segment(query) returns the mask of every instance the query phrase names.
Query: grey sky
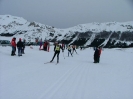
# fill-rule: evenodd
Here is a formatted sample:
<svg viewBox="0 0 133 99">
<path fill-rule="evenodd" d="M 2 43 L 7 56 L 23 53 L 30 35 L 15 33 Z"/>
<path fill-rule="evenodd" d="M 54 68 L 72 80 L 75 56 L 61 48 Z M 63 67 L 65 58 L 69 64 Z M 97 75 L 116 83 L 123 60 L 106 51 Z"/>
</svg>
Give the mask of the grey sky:
<svg viewBox="0 0 133 99">
<path fill-rule="evenodd" d="M 57 28 L 66 28 L 78 25 L 79 24 L 83 24 L 93 22 L 108 22 L 113 21 L 122 22 L 129 21 L 133 21 L 133 0 L 0 0 L 0 15 L 10 14 L 11 15 L 21 17 L 28 20 L 29 21 L 35 21 L 44 24 L 56 27 Z"/>
</svg>

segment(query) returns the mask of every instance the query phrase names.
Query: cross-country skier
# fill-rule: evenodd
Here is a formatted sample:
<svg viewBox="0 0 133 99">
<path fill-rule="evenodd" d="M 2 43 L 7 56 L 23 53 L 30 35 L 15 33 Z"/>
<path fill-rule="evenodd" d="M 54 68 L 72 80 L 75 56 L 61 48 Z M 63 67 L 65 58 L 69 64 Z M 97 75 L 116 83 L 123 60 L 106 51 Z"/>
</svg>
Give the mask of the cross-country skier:
<svg viewBox="0 0 133 99">
<path fill-rule="evenodd" d="M 62 49 L 65 50 L 65 45 L 66 44 L 62 43 Z"/>
<path fill-rule="evenodd" d="M 77 55 L 76 46 L 77 45 L 73 45 L 72 48 L 73 50 L 72 55 L 75 51 Z"/>
<path fill-rule="evenodd" d="M 68 51 L 68 58 L 69 56 L 69 52 L 73 58 L 73 56 L 71 52 L 71 46 L 70 45 L 67 47 Z"/>
<path fill-rule="evenodd" d="M 52 62 L 57 54 L 57 63 L 59 63 L 59 58 L 60 50 L 61 48 L 63 53 L 63 50 L 61 46 L 61 44 L 60 46 L 58 42 L 56 42 L 55 45 L 54 50 L 55 52 L 53 57 L 51 61 L 49 62 Z"/>
</svg>

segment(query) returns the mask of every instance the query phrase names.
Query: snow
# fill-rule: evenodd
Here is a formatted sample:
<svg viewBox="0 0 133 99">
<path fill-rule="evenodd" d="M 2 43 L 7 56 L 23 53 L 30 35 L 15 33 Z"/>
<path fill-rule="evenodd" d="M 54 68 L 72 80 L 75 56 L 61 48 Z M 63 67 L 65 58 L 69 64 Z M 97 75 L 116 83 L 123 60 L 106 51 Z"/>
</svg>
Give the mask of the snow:
<svg viewBox="0 0 133 99">
<path fill-rule="evenodd" d="M 92 44 L 90 43 L 94 41 L 95 37 L 95 33 L 91 35 L 90 39 L 86 42 L 85 46 L 88 45 Z"/>
<path fill-rule="evenodd" d="M 79 32 L 83 33 L 85 32 L 92 31 L 94 33 L 98 33 L 106 30 L 107 31 L 112 31 L 112 32 L 116 31 L 121 31 L 121 33 L 125 31 L 129 31 L 132 32 L 133 30 L 133 28 L 129 28 L 129 27 L 133 27 L 133 21 L 123 22 L 113 22 L 97 23 L 96 22 L 92 23 L 80 24 L 76 26 L 64 29 L 54 28 L 51 26 L 45 25 L 34 21 L 35 25 L 39 25 L 36 27 L 32 26 L 34 25 L 28 26 L 32 23 L 28 21 L 21 17 L 14 16 L 8 15 L 0 15 L 0 34 L 5 33 L 9 33 L 11 34 L 17 31 L 27 31 L 26 33 L 17 35 L 19 34 L 18 33 L 14 35 L 16 38 L 21 37 L 22 39 L 25 38 L 27 42 L 28 41 L 35 41 L 35 38 L 39 37 L 37 38 L 41 39 L 42 37 L 42 40 L 55 38 L 57 36 L 57 40 L 62 40 L 62 38 L 68 39 L 70 40 L 72 35 L 76 33 L 74 32 Z M 67 34 L 70 34 L 68 38 L 63 37 Z M 50 33 L 53 33 L 54 35 L 53 37 L 49 36 Z M 31 35 L 35 32 L 38 33 L 35 35 Z M 62 34 L 62 36 L 58 36 L 59 35 L 57 34 Z M 32 38 L 29 38 L 30 37 Z"/>
<path fill-rule="evenodd" d="M 132 67 L 133 61 L 132 59 L 133 55 L 133 48 L 123 49 L 119 48 L 111 49 L 104 49 L 101 54 L 100 63 L 96 64 L 93 63 L 93 58 L 94 50 L 91 48 L 86 49 L 81 51 L 82 50 L 77 49 L 78 55 L 74 53 L 73 57 L 67 57 L 67 50 L 64 51 L 65 60 L 61 51 L 60 56 L 60 63 L 56 65 L 56 56 L 53 63 L 43 64 L 51 60 L 54 53 L 52 45 L 49 52 L 39 51 L 39 46 L 33 46 L 33 50 L 28 46 L 26 46 L 25 53 L 22 57 L 14 56 L 10 56 L 11 48 L 10 46 L 4 47 L 0 46 L 0 99 L 133 99 L 133 65 Z"/>
</svg>

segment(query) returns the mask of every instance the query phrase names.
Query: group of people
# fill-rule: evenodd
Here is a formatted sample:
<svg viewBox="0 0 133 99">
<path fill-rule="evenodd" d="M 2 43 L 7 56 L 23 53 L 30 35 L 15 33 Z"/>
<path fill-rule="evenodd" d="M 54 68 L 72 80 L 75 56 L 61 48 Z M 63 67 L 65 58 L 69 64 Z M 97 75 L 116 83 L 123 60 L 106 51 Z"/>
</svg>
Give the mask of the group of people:
<svg viewBox="0 0 133 99">
<path fill-rule="evenodd" d="M 59 59 L 60 49 L 61 49 L 63 53 L 65 49 L 65 44 L 64 46 L 63 42 L 61 46 L 58 42 L 55 42 L 54 46 L 54 50 L 55 52 L 51 61 L 49 62 L 52 62 L 57 54 L 57 63 L 59 63 Z M 74 45 L 70 46 L 72 45 L 68 45 L 66 49 L 68 49 L 68 58 L 70 53 L 72 57 L 74 56 L 72 55 L 75 51 L 76 54 L 78 54 L 76 50 L 76 46 Z"/>
<path fill-rule="evenodd" d="M 16 47 L 18 50 L 18 56 L 23 56 L 21 55 L 26 53 L 24 53 L 25 47 L 25 40 L 22 41 L 22 39 L 20 37 L 19 40 L 16 44 L 16 38 L 14 37 L 13 39 L 12 37 L 11 46 L 12 47 L 11 56 L 17 55 L 15 54 L 16 52 Z"/>
<path fill-rule="evenodd" d="M 50 47 L 50 43 L 48 41 L 44 41 L 44 43 L 42 42 L 42 38 L 39 43 L 40 46 L 39 49 L 40 50 L 48 51 L 49 53 Z M 43 45 L 43 50 L 42 48 Z"/>
<path fill-rule="evenodd" d="M 64 50 L 63 46 L 59 45 L 59 43 L 57 42 L 53 45 L 55 45 L 54 48 L 55 53 L 54 54 L 52 60 L 49 62 L 53 62 L 54 59 L 57 54 L 57 63 L 59 63 L 59 59 L 60 49 L 61 49 L 63 53 L 65 49 Z M 96 47 L 94 54 L 94 63 L 99 63 L 100 59 L 101 51 L 102 51 L 101 47 Z M 73 56 L 74 51 L 77 55 L 78 54 L 76 50 L 76 46 L 74 45 L 70 46 L 72 45 L 68 45 L 66 49 L 68 49 L 68 58 L 70 53 L 73 58 Z"/>
<path fill-rule="evenodd" d="M 21 55 L 26 53 L 24 53 L 25 47 L 25 40 L 22 41 L 22 40 L 20 37 L 19 40 L 16 44 L 16 38 L 14 38 L 16 37 L 12 38 L 11 44 L 12 48 L 11 56 L 17 55 L 15 54 L 16 50 L 17 47 L 18 51 L 18 56 L 23 56 Z M 54 45 L 54 52 L 55 52 L 51 61 L 49 62 L 52 62 L 57 54 L 57 63 L 59 63 L 59 57 L 60 51 L 61 49 L 63 53 L 65 49 L 65 45 L 63 42 L 61 45 L 57 42 L 55 42 Z M 99 63 L 100 59 L 101 52 L 101 48 L 99 47 L 95 47 L 94 50 L 95 50 L 94 55 L 94 63 Z M 74 51 L 77 55 L 78 54 L 76 50 L 76 45 L 69 45 L 67 46 L 66 47 L 67 51 L 68 49 L 68 58 L 70 54 L 73 58 L 73 55 Z M 50 45 L 48 41 L 45 41 L 43 45 L 42 43 L 42 39 L 40 42 L 40 48 L 38 49 L 41 49 L 42 44 L 43 46 L 43 50 L 45 51 L 49 51 Z"/>
</svg>

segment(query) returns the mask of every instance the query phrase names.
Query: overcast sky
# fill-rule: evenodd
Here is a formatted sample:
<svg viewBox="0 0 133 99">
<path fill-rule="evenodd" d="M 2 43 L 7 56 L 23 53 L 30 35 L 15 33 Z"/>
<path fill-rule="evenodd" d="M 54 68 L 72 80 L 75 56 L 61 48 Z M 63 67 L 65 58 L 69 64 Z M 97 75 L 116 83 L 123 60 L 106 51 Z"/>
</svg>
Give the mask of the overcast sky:
<svg viewBox="0 0 133 99">
<path fill-rule="evenodd" d="M 78 25 L 78 24 L 82 24 L 94 22 L 100 22 L 98 23 L 105 22 L 116 21 L 118 22 L 133 21 L 133 0 L 0 0 L 0 15 L 4 15 L 6 14 L 21 17 L 29 21 L 35 21 L 44 24 L 56 27 L 57 28 L 66 28 Z"/>
</svg>

